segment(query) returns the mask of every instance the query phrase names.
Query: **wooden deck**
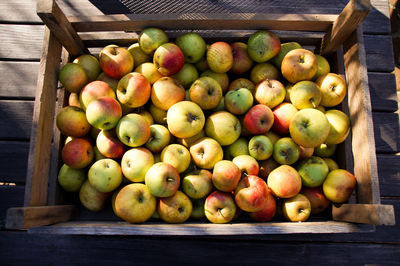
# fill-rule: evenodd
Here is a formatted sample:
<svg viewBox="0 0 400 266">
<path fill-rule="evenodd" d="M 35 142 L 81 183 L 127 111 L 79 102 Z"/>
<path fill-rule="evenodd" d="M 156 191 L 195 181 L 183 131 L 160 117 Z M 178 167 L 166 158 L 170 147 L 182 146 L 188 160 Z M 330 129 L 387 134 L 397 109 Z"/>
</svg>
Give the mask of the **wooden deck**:
<svg viewBox="0 0 400 266">
<path fill-rule="evenodd" d="M 0 177 L 0 256 L 0 264 L 38 263 L 43 264 L 100 263 L 140 264 L 191 263 L 264 263 L 268 262 L 287 264 L 400 264 L 400 130 L 395 77 L 393 73 L 395 68 L 389 17 L 389 6 L 387 0 L 372 0 L 373 9 L 363 24 L 374 127 L 381 198 L 383 204 L 394 205 L 397 222 L 397 226 L 377 227 L 375 232 L 344 234 L 315 234 L 201 237 L 181 236 L 165 237 L 145 236 L 94 236 L 29 234 L 24 231 L 10 231 L 3 228 L 7 208 L 23 205 L 24 189 L 37 74 L 43 39 L 43 25 L 35 12 L 36 0 L 11 0 L 0 2 Z M 254 0 L 242 1 L 192 1 L 188 4 L 175 0 L 165 4 L 154 4 L 158 1 L 147 1 L 147 8 L 143 6 L 144 1 L 112 0 L 108 1 L 92 0 L 57 1 L 67 15 L 75 16 L 126 13 L 176 13 L 195 12 L 199 9 L 217 12 L 285 12 L 338 14 L 346 4 L 346 0 L 323 1 L 311 0 L 281 1 L 277 0 L 259 1 Z"/>
</svg>

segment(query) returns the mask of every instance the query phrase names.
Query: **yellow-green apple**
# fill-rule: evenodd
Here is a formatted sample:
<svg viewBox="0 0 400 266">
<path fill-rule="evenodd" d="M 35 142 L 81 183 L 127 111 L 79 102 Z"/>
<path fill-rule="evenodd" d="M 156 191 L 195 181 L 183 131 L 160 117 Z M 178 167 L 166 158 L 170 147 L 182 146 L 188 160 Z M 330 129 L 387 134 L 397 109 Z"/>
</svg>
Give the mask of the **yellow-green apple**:
<svg viewBox="0 0 400 266">
<path fill-rule="evenodd" d="M 155 51 L 153 58 L 153 62 L 160 74 L 164 76 L 168 76 L 173 75 L 179 72 L 182 68 L 184 64 L 184 55 L 181 50 L 176 44 L 172 43 L 165 43 L 158 47 Z"/>
<path fill-rule="evenodd" d="M 149 82 L 144 75 L 135 72 L 131 72 L 123 76 L 120 80 L 117 87 L 117 97 L 120 103 L 129 107 L 135 108 L 143 106 L 149 99 L 151 91 L 151 86 Z"/>
<path fill-rule="evenodd" d="M 191 215 L 192 211 L 192 203 L 189 197 L 181 191 L 177 191 L 174 195 L 167 197 L 159 199 L 157 206 L 157 211 L 160 217 L 164 222 L 171 223 L 182 223 L 189 219 Z"/>
<path fill-rule="evenodd" d="M 203 72 L 209 69 L 209 67 L 207 61 L 206 56 L 205 56 L 200 59 L 201 60 L 197 62 L 196 61 L 195 66 L 199 72 Z"/>
<path fill-rule="evenodd" d="M 288 137 L 284 137 L 282 138 L 281 138 L 274 144 L 273 149 L 273 157 L 278 163 L 282 164 L 289 165 L 293 164 L 298 161 L 300 154 L 300 150 L 299 145 L 298 145 L 294 142 L 292 138 Z"/>
<path fill-rule="evenodd" d="M 240 88 L 232 90 L 231 90 L 226 93 L 224 99 L 224 104 L 227 110 L 233 114 L 238 115 L 245 114 L 253 105 L 253 96 L 251 92 L 247 89 L 245 88 Z"/>
<path fill-rule="evenodd" d="M 228 160 L 230 160 L 240 155 L 249 155 L 248 146 L 248 141 L 246 138 L 242 137 L 240 137 L 240 138 L 230 145 L 226 146 L 224 153 L 224 158 Z"/>
<path fill-rule="evenodd" d="M 171 135 L 167 128 L 165 126 L 157 124 L 152 124 L 154 125 L 150 125 L 150 136 L 145 145 L 148 149 L 154 153 L 156 153 L 160 152 L 169 144 L 171 139 Z"/>
<path fill-rule="evenodd" d="M 86 112 L 86 117 L 88 122 L 95 128 L 108 130 L 113 128 L 116 126 L 122 115 L 122 110 L 120 105 L 118 101 L 113 98 L 106 96 L 104 96 L 92 101 L 91 101 L 87 107 Z"/>
<path fill-rule="evenodd" d="M 256 159 L 253 157 L 249 155 L 240 155 L 238 156 L 237 156 L 232 159 L 232 162 L 238 166 L 242 173 L 242 177 L 243 176 L 251 175 L 258 176 L 259 170 L 259 165 Z"/>
<path fill-rule="evenodd" d="M 217 107 L 211 110 L 211 112 L 215 112 L 222 111 L 226 110 L 225 106 L 224 97 L 222 97 L 220 102 Z M 190 96 L 189 99 L 190 101 Z"/>
<path fill-rule="evenodd" d="M 206 135 L 218 141 L 222 146 L 226 146 L 231 144 L 235 142 L 239 137 L 241 133 L 241 127 L 240 122 L 238 118 L 232 114 L 226 111 L 221 111 L 214 113 L 207 118 L 205 125 L 205 131 Z"/>
<path fill-rule="evenodd" d="M 135 68 L 141 64 L 147 62 L 151 62 L 152 60 L 152 56 L 148 54 L 145 53 L 140 47 L 139 43 L 134 43 L 128 47 L 128 50 L 132 56 L 134 60 L 134 66 Z"/>
<path fill-rule="evenodd" d="M 321 105 L 327 107 L 332 107 L 337 105 L 341 103 L 346 95 L 347 91 L 347 86 L 345 80 L 340 76 L 334 73 L 328 73 L 321 76 L 316 80 L 316 84 L 320 87 L 322 97 L 321 101 Z"/>
<path fill-rule="evenodd" d="M 252 66 L 253 62 L 249 55 L 248 54 L 247 49 L 247 44 L 246 44 L 242 42 L 235 42 L 231 44 L 232 53 L 233 57 L 233 63 L 232 67 L 230 71 L 234 74 L 241 75 L 239 74 L 244 74 L 249 71 Z"/>
<path fill-rule="evenodd" d="M 322 105 L 318 105 L 315 109 L 316 109 L 324 113 L 326 112 L 325 106 L 324 108 Z"/>
<path fill-rule="evenodd" d="M 232 49 L 231 47 L 228 43 L 221 41 L 211 44 L 207 49 L 206 55 L 207 63 L 208 65 L 211 70 L 217 73 L 225 73 L 230 70 L 233 64 L 233 60 Z"/>
<path fill-rule="evenodd" d="M 279 52 L 275 57 L 271 59 L 271 62 L 279 69 L 281 69 L 282 60 L 289 51 L 296 49 L 301 49 L 302 47 L 299 43 L 295 42 L 286 42 L 288 43 L 283 43 L 281 44 L 281 48 Z"/>
<path fill-rule="evenodd" d="M 170 107 L 176 103 L 185 100 L 185 90 L 178 81 L 170 77 L 164 77 L 157 80 L 153 85 L 151 89 L 151 100 L 154 105 L 159 108 L 167 111 Z"/>
<path fill-rule="evenodd" d="M 193 64 L 185 63 L 180 71 L 172 76 L 172 78 L 173 78 L 179 82 L 185 89 L 189 88 L 192 83 L 199 77 L 198 71 Z"/>
<path fill-rule="evenodd" d="M 170 144 L 164 148 L 161 153 L 161 161 L 167 163 L 171 165 L 177 169 L 179 173 L 182 173 L 188 168 L 191 161 L 191 156 L 188 150 L 185 146 L 178 144 Z"/>
<path fill-rule="evenodd" d="M 67 143 L 62 149 L 62 159 L 64 163 L 73 168 L 84 168 L 88 166 L 92 162 L 94 155 L 92 144 L 88 140 L 81 138 L 75 138 Z"/>
<path fill-rule="evenodd" d="M 100 64 L 97 58 L 91 55 L 87 54 L 83 54 L 75 59 L 73 62 L 81 66 L 82 66 L 86 73 L 88 78 L 88 82 L 95 81 L 98 76 L 101 72 L 101 69 Z"/>
<path fill-rule="evenodd" d="M 196 103 L 188 101 L 182 101 L 173 105 L 168 109 L 167 116 L 167 120 L 168 128 L 171 134 L 178 138 L 186 138 L 194 136 L 202 130 L 205 123 L 205 117 L 203 112 L 201 108 Z"/>
<path fill-rule="evenodd" d="M 283 213 L 285 217 L 288 221 L 295 222 L 302 222 L 306 221 L 309 217 L 311 213 L 311 204 L 307 197 L 299 193 L 295 196 L 291 198 L 287 199 L 284 200 L 283 205 Z"/>
<path fill-rule="evenodd" d="M 258 63 L 266 62 L 271 59 L 278 54 L 281 48 L 280 38 L 275 33 L 265 30 L 259 30 L 251 35 L 248 40 L 248 53 L 251 59 Z"/>
<path fill-rule="evenodd" d="M 234 80 L 229 84 L 228 91 L 240 88 L 244 88 L 248 89 L 253 95 L 255 88 L 255 84 L 251 81 L 249 79 L 243 78 L 238 78 Z"/>
<path fill-rule="evenodd" d="M 166 33 L 162 30 L 158 28 L 152 27 L 151 27 L 143 29 L 139 35 L 138 40 L 138 42 L 140 47 L 146 54 L 150 54 L 156 50 L 157 48 L 163 44 L 168 42 L 168 37 Z"/>
<path fill-rule="evenodd" d="M 191 101 L 197 104 L 204 110 L 208 110 L 216 108 L 220 102 L 223 94 L 222 89 L 219 83 L 215 79 L 208 77 L 200 77 L 192 83 L 189 90 L 189 94 Z"/>
<path fill-rule="evenodd" d="M 274 117 L 274 122 L 272 126 L 272 130 L 278 134 L 281 135 L 287 135 L 289 132 L 289 128 L 291 120 L 294 116 L 298 110 L 297 109 L 293 104 L 287 102 L 283 102 L 277 106 L 272 110 Z"/>
<path fill-rule="evenodd" d="M 296 169 L 288 165 L 282 165 L 272 170 L 268 177 L 267 182 L 268 187 L 270 188 L 272 192 L 276 197 L 283 198 L 289 198 L 293 197 L 299 193 L 301 189 L 302 185 L 301 178 Z"/>
<path fill-rule="evenodd" d="M 254 94 L 254 97 L 257 102 L 265 105 L 272 109 L 284 101 L 286 92 L 285 88 L 282 83 L 277 80 L 271 79 L 266 79 L 264 80 L 259 82 L 256 87 Z"/>
<path fill-rule="evenodd" d="M 185 147 L 190 148 L 190 146 L 198 140 L 204 137 L 206 137 L 204 130 L 201 130 L 200 132 L 193 136 L 188 138 L 177 138 L 176 141 L 180 144 L 184 145 Z"/>
<path fill-rule="evenodd" d="M 278 140 L 282 137 L 276 133 L 272 131 L 269 131 L 264 134 L 264 135 L 268 137 L 271 140 L 272 144 L 275 144 L 277 140 Z"/>
<path fill-rule="evenodd" d="M 150 168 L 155 162 L 153 154 L 147 149 L 143 147 L 139 147 L 135 148 L 132 148 L 125 152 L 122 158 L 121 163 L 121 167 L 123 175 L 128 179 L 133 182 L 142 182 L 145 180 L 145 176 L 147 172 Z"/>
<path fill-rule="evenodd" d="M 107 200 L 111 194 L 109 193 L 100 192 L 96 189 L 90 184 L 89 180 L 86 180 L 82 185 L 79 191 L 79 198 L 82 205 L 87 209 L 91 211 L 96 212 L 102 210 L 105 206 Z"/>
<path fill-rule="evenodd" d="M 271 128 L 274 122 L 274 117 L 271 109 L 267 106 L 263 104 L 257 104 L 248 110 L 244 117 L 243 124 L 246 130 L 251 134 L 256 135 L 263 134 L 269 131 Z"/>
<path fill-rule="evenodd" d="M 291 121 L 289 128 L 290 135 L 297 144 L 306 147 L 317 147 L 323 143 L 324 143 L 329 134 L 330 130 L 330 125 L 328 120 L 324 113 L 318 110 L 311 108 L 306 108 L 298 111 L 294 116 Z"/>
<path fill-rule="evenodd" d="M 185 176 L 182 180 L 182 186 L 183 192 L 187 195 L 192 199 L 200 199 L 205 197 L 211 193 L 213 189 L 212 177 L 212 173 L 210 171 L 203 169 L 199 170 L 196 170 L 191 172 Z"/>
<path fill-rule="evenodd" d="M 331 204 L 330 200 L 327 199 L 324 194 L 321 186 L 317 187 L 312 187 L 314 188 L 308 187 L 303 187 L 300 193 L 303 195 L 307 197 L 310 202 L 311 206 L 311 214 L 317 214 L 321 213 L 327 209 L 330 205 Z"/>
<path fill-rule="evenodd" d="M 320 55 L 316 54 L 315 55 L 317 59 L 317 64 L 318 66 L 317 71 L 312 80 L 317 80 L 319 77 L 324 75 L 330 72 L 330 67 L 329 63 L 326 59 L 326 58 Z"/>
<path fill-rule="evenodd" d="M 350 130 L 350 120 L 347 115 L 343 112 L 335 109 L 331 109 L 326 112 L 325 115 L 328 120 L 330 125 L 330 129 L 329 134 L 325 142 L 327 144 L 337 144 L 341 143 L 346 139 L 349 134 Z"/>
<path fill-rule="evenodd" d="M 114 79 L 108 76 L 103 72 L 101 72 L 97 78 L 98 81 L 103 81 L 105 82 L 115 91 L 117 87 L 119 81 L 118 79 Z"/>
<path fill-rule="evenodd" d="M 312 147 L 308 147 L 308 148 L 301 146 L 299 146 L 300 152 L 299 156 L 299 160 L 301 160 L 311 157 L 314 153 L 314 148 Z"/>
<path fill-rule="evenodd" d="M 249 142 L 248 149 L 249 147 L 249 154 L 257 160 L 265 160 L 269 158 L 273 153 L 274 146 L 267 136 L 263 135 L 258 135 L 252 137 Z"/>
<path fill-rule="evenodd" d="M 227 90 L 229 85 L 229 78 L 227 73 L 218 73 L 214 72 L 211 70 L 207 70 L 203 72 L 202 72 L 200 76 L 203 77 L 208 77 L 212 78 L 218 82 L 221 87 L 223 93 L 224 95 Z"/>
<path fill-rule="evenodd" d="M 305 80 L 311 80 L 317 72 L 318 64 L 317 59 L 313 52 L 309 51 L 305 49 L 295 49 L 288 52 L 282 60 L 281 69 L 282 74 L 289 82 L 294 83 Z"/>
<path fill-rule="evenodd" d="M 91 127 L 86 117 L 85 112 L 81 109 L 77 107 L 73 106 L 66 106 L 57 114 L 56 119 L 56 125 L 62 134 L 66 136 L 78 137 L 82 137 L 89 133 Z"/>
<path fill-rule="evenodd" d="M 108 159 L 102 159 L 94 163 L 90 168 L 88 172 L 88 179 L 91 185 L 97 190 L 101 192 L 110 192 L 118 188 L 122 181 L 122 173 L 120 165 L 115 160 L 107 158 Z"/>
<path fill-rule="evenodd" d="M 287 83 L 285 86 L 286 93 L 285 98 L 284 102 L 285 101 L 286 102 L 290 102 L 290 93 L 294 85 L 294 84 L 291 83 Z"/>
<path fill-rule="evenodd" d="M 149 110 L 150 113 L 153 118 L 155 123 L 165 125 L 167 125 L 167 111 L 166 111 L 155 106 L 154 104 L 150 103 Z"/>
<path fill-rule="evenodd" d="M 324 143 L 317 147 L 315 147 L 314 154 L 315 155 L 321 157 L 331 157 L 335 153 L 337 146 L 337 144 L 326 144 Z"/>
<path fill-rule="evenodd" d="M 115 130 L 102 130 L 98 135 L 96 139 L 96 146 L 101 154 L 108 158 L 121 158 L 125 151 L 125 147 L 123 143 L 119 140 L 115 132 Z"/>
<path fill-rule="evenodd" d="M 179 188 L 180 182 L 180 178 L 178 170 L 170 164 L 163 162 L 153 164 L 146 173 L 145 178 L 145 184 L 149 189 L 152 195 L 159 197 L 169 197 L 175 194 Z"/>
<path fill-rule="evenodd" d="M 99 60 L 102 71 L 112 78 L 117 79 L 121 78 L 132 71 L 134 66 L 134 60 L 132 56 L 128 50 L 123 47 L 119 47 L 115 45 L 108 45 L 101 50 L 99 56 Z"/>
<path fill-rule="evenodd" d="M 259 161 L 259 171 L 258 176 L 264 179 L 266 181 L 269 175 L 272 171 L 273 170 L 279 166 L 281 165 L 272 158 L 274 157 L 271 157 L 266 160 L 263 160 Z"/>
<path fill-rule="evenodd" d="M 206 198 L 204 208 L 205 216 L 210 222 L 220 224 L 225 223 L 229 223 L 235 216 L 237 207 L 232 197 L 231 193 L 229 193 L 218 191 L 214 191 Z"/>
<path fill-rule="evenodd" d="M 191 199 L 192 203 L 192 212 L 190 218 L 192 219 L 199 220 L 205 217 L 205 212 L 204 207 L 206 198 L 202 198 L 200 199 Z"/>
<path fill-rule="evenodd" d="M 327 165 L 328 165 L 329 171 L 330 172 L 334 170 L 339 169 L 339 167 L 337 163 L 331 158 L 323 158 Z"/>
<path fill-rule="evenodd" d="M 80 104 L 83 110 L 86 110 L 87 107 L 90 102 L 104 96 L 107 96 L 116 99 L 116 95 L 114 91 L 106 82 L 102 81 L 93 81 L 89 83 L 80 91 L 79 98 Z"/>
<path fill-rule="evenodd" d="M 146 78 L 150 83 L 150 84 L 154 84 L 158 79 L 162 78 L 162 76 L 157 69 L 155 65 L 151 62 L 146 62 L 142 64 L 135 68 L 135 72 L 137 72 L 145 76 Z"/>
<path fill-rule="evenodd" d="M 97 161 L 101 159 L 104 159 L 108 158 L 104 156 L 99 150 L 96 146 L 93 147 L 94 155 L 94 160 Z"/>
<path fill-rule="evenodd" d="M 214 186 L 219 190 L 225 192 L 230 192 L 234 190 L 237 186 L 240 180 L 241 176 L 241 172 L 238 166 L 231 161 L 225 160 L 221 160 L 214 165 L 212 177 L 212 181 Z"/>
<path fill-rule="evenodd" d="M 302 180 L 303 187 L 316 187 L 321 186 L 327 176 L 329 172 L 328 166 L 322 158 L 315 156 L 302 160 L 297 166 L 297 170 Z"/>
<path fill-rule="evenodd" d="M 58 182 L 63 189 L 68 192 L 75 192 L 79 191 L 82 185 L 86 179 L 86 173 L 85 169 L 76 169 L 71 167 L 66 164 L 63 164 L 59 171 L 58 176 L 57 178 Z"/>
<path fill-rule="evenodd" d="M 68 98 L 68 106 L 74 106 L 80 108 L 82 108 L 79 100 L 79 94 L 75 93 L 70 93 L 69 97 Z"/>
<path fill-rule="evenodd" d="M 263 207 L 260 211 L 254 212 L 249 213 L 250 217 L 254 220 L 256 221 L 263 222 L 269 221 L 273 219 L 275 215 L 277 207 L 276 201 L 272 193 L 268 193 L 267 200 Z"/>
<path fill-rule="evenodd" d="M 347 201 L 350 197 L 357 183 L 356 178 L 349 172 L 343 169 L 337 169 L 330 172 L 326 178 L 323 184 L 323 191 L 325 196 L 330 200 L 335 203 L 343 203 Z"/>
<path fill-rule="evenodd" d="M 198 34 L 194 32 L 189 32 L 181 35 L 175 40 L 175 44 L 179 46 L 183 53 L 184 54 L 185 62 L 190 63 L 195 63 L 201 60 L 205 54 L 206 50 L 206 44 L 203 38 Z"/>
<path fill-rule="evenodd" d="M 144 118 L 145 118 L 145 119 L 149 124 L 150 125 L 154 124 L 154 120 L 150 112 L 144 109 L 138 110 L 137 109 L 137 114 L 138 114 Z"/>
<path fill-rule="evenodd" d="M 88 80 L 87 74 L 86 73 L 83 67 L 78 64 L 74 63 L 68 63 L 62 67 L 59 73 L 59 79 L 61 83 L 67 91 L 75 93 L 79 93 L 82 88 L 87 84 Z"/>
<path fill-rule="evenodd" d="M 120 190 L 116 196 L 114 206 L 115 204 L 115 211 L 118 217 L 130 223 L 142 223 L 146 221 L 151 218 L 156 209 L 156 199 L 150 192 L 146 185 L 137 183 L 127 185 Z"/>
<path fill-rule="evenodd" d="M 238 184 L 235 190 L 234 197 L 236 205 L 242 210 L 248 212 L 254 212 L 262 210 L 267 202 L 268 198 L 269 191 L 267 185 L 264 180 L 257 176 L 253 175 L 249 175 L 242 178 Z"/>
<path fill-rule="evenodd" d="M 116 130 L 117 135 L 121 142 L 128 146 L 133 147 L 137 147 L 142 145 L 146 143 L 150 136 L 150 126 L 144 118 L 137 114 L 133 113 L 126 115 L 120 119 L 117 125 Z"/>
<path fill-rule="evenodd" d="M 262 81 L 268 79 L 278 80 L 280 75 L 279 70 L 269 62 L 264 63 L 256 64 L 252 69 L 250 73 L 250 80 L 255 84 L 257 84 Z"/>
<path fill-rule="evenodd" d="M 313 108 L 315 108 L 320 104 L 321 100 L 321 94 L 319 86 L 315 83 L 311 81 L 300 81 L 293 86 L 290 93 L 290 100 L 293 105 L 298 109 Z"/>
<path fill-rule="evenodd" d="M 217 141 L 209 137 L 205 137 L 200 139 L 193 143 L 190 147 L 190 152 L 192 159 L 196 166 L 200 168 L 207 169 L 213 169 L 216 163 L 223 159 L 223 151 L 221 145 Z"/>
</svg>

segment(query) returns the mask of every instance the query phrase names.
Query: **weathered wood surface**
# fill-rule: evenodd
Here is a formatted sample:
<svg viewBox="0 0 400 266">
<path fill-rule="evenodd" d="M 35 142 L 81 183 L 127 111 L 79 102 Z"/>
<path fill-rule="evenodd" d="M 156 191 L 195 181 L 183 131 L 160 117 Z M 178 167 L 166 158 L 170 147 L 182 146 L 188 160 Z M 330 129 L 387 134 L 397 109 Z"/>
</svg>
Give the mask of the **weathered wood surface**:
<svg viewBox="0 0 400 266">
<path fill-rule="evenodd" d="M 33 106 L 33 101 L 5 100 L 0 100 L 0 129 L 0 139 L 5 140 L 29 140 L 31 131 L 32 120 Z"/>
<path fill-rule="evenodd" d="M 24 183 L 26 178 L 26 173 L 27 163 L 29 148 L 29 143 L 25 141 L 0 141 L 0 182 L 15 183 Z"/>
</svg>

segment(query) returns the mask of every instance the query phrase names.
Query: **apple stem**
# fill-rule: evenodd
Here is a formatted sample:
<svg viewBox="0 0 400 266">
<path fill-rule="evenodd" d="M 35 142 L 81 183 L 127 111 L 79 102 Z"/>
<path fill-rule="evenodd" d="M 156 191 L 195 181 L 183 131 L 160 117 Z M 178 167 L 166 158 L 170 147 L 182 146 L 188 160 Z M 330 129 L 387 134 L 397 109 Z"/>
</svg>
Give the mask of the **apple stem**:
<svg viewBox="0 0 400 266">
<path fill-rule="evenodd" d="M 314 101 L 314 99 L 310 99 L 311 105 L 312 103 L 313 108 L 316 108 L 317 106 Z"/>
<path fill-rule="evenodd" d="M 217 211 L 219 214 L 220 215 L 225 218 L 221 211 L 220 207 Z"/>
</svg>

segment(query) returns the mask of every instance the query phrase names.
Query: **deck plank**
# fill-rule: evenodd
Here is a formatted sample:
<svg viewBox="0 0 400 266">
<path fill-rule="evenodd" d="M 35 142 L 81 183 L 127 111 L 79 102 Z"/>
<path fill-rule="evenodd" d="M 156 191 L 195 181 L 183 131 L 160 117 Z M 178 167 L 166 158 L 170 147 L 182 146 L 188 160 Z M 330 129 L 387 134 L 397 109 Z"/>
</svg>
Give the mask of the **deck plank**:
<svg viewBox="0 0 400 266">
<path fill-rule="evenodd" d="M 10 0 L 6 1 L 0 1 L 0 22 L 17 23 L 21 24 L 24 23 L 28 24 L 31 23 L 41 24 L 42 23 L 39 17 L 35 14 L 36 6 L 36 0 Z"/>
<path fill-rule="evenodd" d="M 400 171 L 399 173 L 400 165 L 400 155 L 394 155 L 378 154 L 377 156 L 378 170 L 380 186 L 380 190 L 381 196 L 387 196 L 385 197 L 395 196 L 399 196 L 400 192 Z"/>
<path fill-rule="evenodd" d="M 393 53 L 391 36 L 385 35 L 364 35 L 364 38 L 366 54 L 367 65 L 368 71 L 375 72 L 392 72 L 394 69 L 394 61 L 390 59 L 394 57 Z"/>
<path fill-rule="evenodd" d="M 22 62 L 4 61 L 0 61 L 0 72 L 5 78 L 0 79 L 0 97 L 3 98 L 34 99 L 35 95 L 38 67 L 39 69 L 39 62 Z"/>
<path fill-rule="evenodd" d="M 0 186 L 0 229 L 3 229 L 2 228 L 5 223 L 6 213 L 8 208 L 13 207 L 19 207 L 23 206 L 23 199 L 25 190 L 24 186 Z M 0 244 L 0 247 L 3 247 L 5 245 Z M 1 254 L 1 250 L 4 248 L 0 248 L 0 252 Z"/>
<path fill-rule="evenodd" d="M 399 115 L 396 113 L 391 113 L 375 112 L 372 114 L 373 118 L 375 138 L 376 153 L 396 153 L 400 151 L 400 144 Z"/>
<path fill-rule="evenodd" d="M 27 141 L 23 142 L 19 141 L 0 141 L 0 182 L 25 183 L 27 163 L 29 148 L 29 142 Z"/>
<path fill-rule="evenodd" d="M 395 112 L 398 108 L 396 85 L 395 75 L 391 73 L 369 72 L 368 77 L 371 99 L 371 106 L 373 111 Z"/>
<path fill-rule="evenodd" d="M 34 101 L 22 101 L 0 100 L 0 140 L 29 140 L 30 136 L 32 121 L 33 107 Z"/>
</svg>

